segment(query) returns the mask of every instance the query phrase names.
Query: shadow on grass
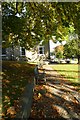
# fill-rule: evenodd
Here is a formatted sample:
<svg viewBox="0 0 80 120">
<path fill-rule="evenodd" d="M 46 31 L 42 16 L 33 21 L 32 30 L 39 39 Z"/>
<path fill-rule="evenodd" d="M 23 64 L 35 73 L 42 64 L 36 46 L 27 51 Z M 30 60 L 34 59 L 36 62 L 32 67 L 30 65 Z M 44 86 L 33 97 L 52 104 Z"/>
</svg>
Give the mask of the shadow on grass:
<svg viewBox="0 0 80 120">
<path fill-rule="evenodd" d="M 77 73 L 76 69 L 75 71 L 73 70 L 74 71 L 70 70 L 56 70 L 54 71 L 60 72 L 76 72 Z M 52 71 L 54 70 L 46 70 L 48 71 Z"/>
<path fill-rule="evenodd" d="M 79 78 L 79 74 L 78 73 L 79 71 L 73 71 L 73 70 L 70 70 L 70 71 L 69 70 L 67 71 L 67 70 L 46 70 L 46 72 L 57 72 L 57 74 L 53 74 L 53 75 L 47 74 L 48 76 L 52 76 L 55 79 L 56 76 L 56 79 L 61 79 L 64 78 L 66 80 L 70 81 L 72 85 L 73 84 L 74 86 L 80 86 L 80 78 Z M 66 75 L 66 73 L 70 73 L 70 75 Z M 59 74 L 59 72 L 63 72 Z M 75 73 L 77 73 L 76 75 Z M 63 73 L 65 73 L 63 74 Z M 71 74 L 71 73 L 73 73 Z M 66 72 L 66 73 L 65 72 Z M 74 72 L 75 72 L 75 73 Z M 77 76 L 78 75 L 78 76 Z"/>
<path fill-rule="evenodd" d="M 39 84 L 35 87 L 33 103 L 31 113 L 29 120 L 31 119 L 35 119 L 38 118 L 36 119 L 46 120 L 48 119 L 53 120 L 51 119 L 56 120 L 60 119 L 65 120 L 71 120 L 69 119 L 75 120 L 79 120 L 80 118 L 80 112 L 79 107 L 80 109 L 80 104 L 79 100 L 80 94 L 78 90 L 77 92 L 77 88 L 75 88 L 71 82 L 64 80 L 61 78 L 59 81 L 59 77 L 61 76 L 57 75 L 51 74 L 51 70 L 49 75 L 49 73 L 47 74 L 46 72 L 47 76 L 47 80 L 46 84 Z"/>
<path fill-rule="evenodd" d="M 60 78 L 71 79 L 75 81 L 75 77 L 72 77 L 64 75 L 61 74 L 61 75 L 50 75 L 55 78 L 57 76 L 57 78 Z"/>
</svg>

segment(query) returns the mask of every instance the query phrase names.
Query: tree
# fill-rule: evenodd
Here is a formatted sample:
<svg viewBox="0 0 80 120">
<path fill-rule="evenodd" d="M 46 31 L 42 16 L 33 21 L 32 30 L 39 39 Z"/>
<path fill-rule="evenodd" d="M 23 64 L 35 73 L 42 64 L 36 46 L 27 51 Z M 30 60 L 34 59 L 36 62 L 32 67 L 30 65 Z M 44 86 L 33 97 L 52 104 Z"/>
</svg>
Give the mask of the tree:
<svg viewBox="0 0 80 120">
<path fill-rule="evenodd" d="M 78 49 L 78 45 L 79 39 L 73 39 L 69 41 L 64 45 L 64 53 L 62 54 L 64 54 L 66 58 L 74 58 L 72 57 L 78 58 L 78 64 L 79 62 L 80 49 Z"/>
<path fill-rule="evenodd" d="M 2 14 L 3 12 L 2 16 L 3 20 L 1 21 L 3 21 L 2 26 L 3 24 L 3 39 L 7 41 L 6 43 L 10 44 L 13 40 L 15 44 L 19 41 L 19 43 L 23 46 L 28 47 L 26 48 L 30 47 L 33 47 L 34 45 L 35 44 L 39 42 L 43 39 L 44 39 L 48 40 L 51 35 L 52 32 L 53 34 L 53 26 L 55 25 L 53 20 L 51 18 L 51 10 L 49 10 L 49 5 L 45 3 L 44 4 L 42 3 L 27 3 L 21 4 L 23 3 L 19 3 L 15 2 L 17 3 L 2 3 Z M 43 13 L 42 11 L 43 9 Z"/>
<path fill-rule="evenodd" d="M 10 43 L 14 41 L 15 44 L 19 42 L 19 43 L 21 46 L 25 46 L 27 49 L 34 46 L 34 45 L 38 43 L 42 40 L 46 41 L 46 42 L 55 35 L 56 37 L 56 41 L 62 42 L 65 38 L 67 38 L 70 33 L 72 32 L 70 29 L 71 25 L 74 29 L 75 33 L 79 34 L 78 35 L 79 40 L 80 38 L 80 30 L 79 32 L 80 25 L 80 21 L 79 23 L 80 17 L 79 19 L 80 14 L 79 9 L 80 11 L 80 2 L 73 2 L 69 3 L 61 2 L 51 2 L 53 3 L 47 2 L 42 3 L 40 2 L 28 2 L 30 3 L 24 2 L 20 3 L 21 2 L 12 3 L 2 3 L 3 14 L 2 15 L 3 21 L 2 19 L 3 29 L 3 36 L 4 40 L 6 37 L 7 41 L 6 43 Z M 12 24 L 9 24 L 10 23 Z M 80 43 L 79 44 L 80 46 Z"/>
<path fill-rule="evenodd" d="M 2 5 L 2 35 L 3 41 L 5 41 L 3 45 L 4 46 L 10 46 L 12 43 L 17 44 L 18 44 L 18 40 L 21 38 L 21 34 L 23 30 L 24 22 L 23 15 L 21 14 L 22 12 L 22 8 L 23 4 L 21 3 L 9 3 L 3 2 Z M 21 16 L 22 17 L 18 17 L 17 14 Z"/>
<path fill-rule="evenodd" d="M 63 58 L 63 49 L 64 49 L 63 45 L 60 45 L 55 48 L 55 53 L 56 57 L 60 59 L 61 58 Z"/>
<path fill-rule="evenodd" d="M 80 2 L 73 2 L 69 3 L 65 3 L 67 4 L 63 3 L 64 4 L 61 3 L 57 5 L 62 7 L 58 8 L 58 11 L 61 12 L 62 16 L 61 14 L 61 17 L 59 16 L 60 21 L 59 19 L 60 23 L 62 23 L 62 25 L 68 27 L 68 29 L 71 24 L 74 28 L 74 32 L 78 35 L 78 42 L 76 41 L 77 48 L 76 46 L 77 52 L 79 48 L 79 52 L 80 50 L 80 32 L 79 27 L 80 29 L 80 20 L 79 15 L 80 17 L 80 11 L 79 13 L 80 9 Z M 78 60 L 79 65 L 80 63 L 80 59 L 79 61 L 80 57 L 80 54 L 77 54 Z"/>
</svg>

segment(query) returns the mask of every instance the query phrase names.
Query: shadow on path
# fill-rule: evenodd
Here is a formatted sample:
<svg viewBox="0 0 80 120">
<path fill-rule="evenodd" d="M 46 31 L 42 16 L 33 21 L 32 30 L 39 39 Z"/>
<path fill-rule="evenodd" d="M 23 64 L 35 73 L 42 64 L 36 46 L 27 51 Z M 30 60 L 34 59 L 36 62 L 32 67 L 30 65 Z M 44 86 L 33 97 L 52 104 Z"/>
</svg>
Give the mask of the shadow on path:
<svg viewBox="0 0 80 120">
<path fill-rule="evenodd" d="M 46 72 L 46 76 L 47 80 L 46 84 L 42 83 L 44 84 L 39 84 L 35 86 L 34 90 L 34 94 L 32 108 L 31 113 L 29 119 L 29 120 L 32 119 L 42 119 L 40 120 L 46 119 L 50 119 L 50 120 L 52 119 L 57 120 L 55 119 L 61 120 L 59 119 L 64 120 L 80 120 L 80 92 L 77 87 L 72 85 L 67 79 L 66 81 L 63 77 L 59 77 L 61 76 L 55 71 L 50 68 L 49 65 L 47 66 L 45 66 Z"/>
</svg>

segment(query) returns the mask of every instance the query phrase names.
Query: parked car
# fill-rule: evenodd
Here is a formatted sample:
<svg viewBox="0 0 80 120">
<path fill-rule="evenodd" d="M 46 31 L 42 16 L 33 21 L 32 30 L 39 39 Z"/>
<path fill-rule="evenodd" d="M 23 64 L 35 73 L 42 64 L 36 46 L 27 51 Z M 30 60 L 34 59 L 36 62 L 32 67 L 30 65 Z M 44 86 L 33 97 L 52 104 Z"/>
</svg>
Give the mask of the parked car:
<svg viewBox="0 0 80 120">
<path fill-rule="evenodd" d="M 61 63 L 66 63 L 66 60 L 65 59 L 61 59 L 60 62 Z"/>
<path fill-rule="evenodd" d="M 51 59 L 49 63 L 57 63 L 57 64 L 61 62 L 57 59 L 59 58 L 53 58 L 55 59 Z"/>
</svg>

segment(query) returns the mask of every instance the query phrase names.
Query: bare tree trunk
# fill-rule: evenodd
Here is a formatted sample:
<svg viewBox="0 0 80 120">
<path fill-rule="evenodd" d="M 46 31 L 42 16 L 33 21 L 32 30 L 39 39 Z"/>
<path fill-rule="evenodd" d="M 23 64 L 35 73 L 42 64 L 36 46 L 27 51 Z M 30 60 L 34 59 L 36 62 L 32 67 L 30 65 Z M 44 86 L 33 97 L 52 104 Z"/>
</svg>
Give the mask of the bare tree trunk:
<svg viewBox="0 0 80 120">
<path fill-rule="evenodd" d="M 48 59 L 50 59 L 50 41 L 48 39 Z"/>
</svg>

